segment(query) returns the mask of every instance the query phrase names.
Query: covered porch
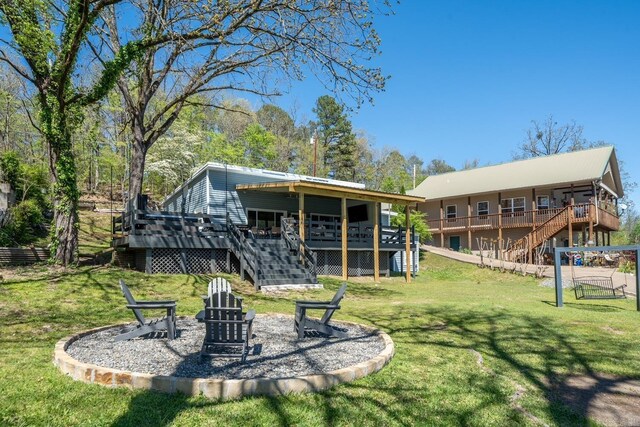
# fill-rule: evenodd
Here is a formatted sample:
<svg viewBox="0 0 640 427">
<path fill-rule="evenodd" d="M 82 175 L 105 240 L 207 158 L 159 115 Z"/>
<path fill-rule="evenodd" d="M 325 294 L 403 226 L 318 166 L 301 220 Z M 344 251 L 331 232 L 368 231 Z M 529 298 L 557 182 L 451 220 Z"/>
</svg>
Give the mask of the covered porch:
<svg viewBox="0 0 640 427">
<path fill-rule="evenodd" d="M 295 233 L 303 244 L 300 250 L 335 249 L 341 251 L 341 266 L 343 281 L 349 277 L 349 269 L 348 254 L 350 250 L 369 250 L 373 251 L 374 280 L 380 280 L 380 252 L 386 250 L 404 250 L 406 257 L 406 281 L 411 282 L 412 250 L 416 250 L 412 237 L 410 214 L 411 207 L 425 201 L 422 197 L 396 194 L 308 181 L 281 181 L 261 183 L 237 184 L 236 191 L 251 191 L 286 194 L 297 199 L 299 211 L 290 218 L 283 218 L 283 224 Z M 381 227 L 381 202 L 404 206 L 406 217 L 405 227 Z M 310 197 L 327 199 L 327 203 L 339 202 L 339 211 L 332 215 L 325 212 L 308 211 L 305 201 Z"/>
</svg>

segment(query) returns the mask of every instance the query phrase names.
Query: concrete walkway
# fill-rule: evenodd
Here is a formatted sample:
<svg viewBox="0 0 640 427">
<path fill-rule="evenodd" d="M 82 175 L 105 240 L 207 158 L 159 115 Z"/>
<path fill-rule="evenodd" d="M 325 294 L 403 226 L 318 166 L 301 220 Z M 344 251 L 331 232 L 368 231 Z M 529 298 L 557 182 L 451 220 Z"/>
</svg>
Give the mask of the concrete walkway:
<svg viewBox="0 0 640 427">
<path fill-rule="evenodd" d="M 612 268 L 600 267 L 589 267 L 575 266 L 572 273 L 577 277 L 598 276 L 611 277 L 615 287 L 626 284 L 625 292 L 632 295 L 636 296 L 636 290 L 635 275 L 628 273 L 623 273 L 616 271 Z M 528 274 L 539 274 L 544 277 L 553 278 L 555 277 L 553 266 L 540 266 L 528 264 L 522 264 L 491 259 L 485 257 L 484 264 L 493 268 L 501 268 L 518 273 L 526 272 Z M 463 262 L 479 265 L 481 264 L 481 259 L 479 255 L 472 255 L 454 251 L 444 248 L 440 248 L 428 245 L 422 245 L 421 249 L 432 253 Z M 572 280 L 571 266 L 561 266 L 563 282 L 568 282 Z"/>
</svg>

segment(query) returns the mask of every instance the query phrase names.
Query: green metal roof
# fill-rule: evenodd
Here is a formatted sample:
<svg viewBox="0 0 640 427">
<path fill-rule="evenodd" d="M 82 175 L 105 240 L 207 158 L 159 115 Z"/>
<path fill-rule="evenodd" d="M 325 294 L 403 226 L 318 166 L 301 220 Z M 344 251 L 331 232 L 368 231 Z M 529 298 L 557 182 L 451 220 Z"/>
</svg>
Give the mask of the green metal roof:
<svg viewBox="0 0 640 427">
<path fill-rule="evenodd" d="M 615 186 L 614 190 L 621 198 L 623 191 L 615 152 L 612 145 L 585 150 L 540 157 L 460 171 L 427 177 L 424 181 L 408 194 L 424 197 L 428 200 L 443 199 L 535 187 L 555 187 L 574 184 L 584 184 L 604 179 L 607 174 L 611 175 L 607 181 L 611 181 Z"/>
</svg>

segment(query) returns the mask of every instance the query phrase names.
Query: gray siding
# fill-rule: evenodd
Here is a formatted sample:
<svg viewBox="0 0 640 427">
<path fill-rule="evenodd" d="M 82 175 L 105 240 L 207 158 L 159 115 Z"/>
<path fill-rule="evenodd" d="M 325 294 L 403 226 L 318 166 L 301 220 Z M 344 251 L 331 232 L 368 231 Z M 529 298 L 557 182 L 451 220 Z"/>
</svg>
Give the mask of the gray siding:
<svg viewBox="0 0 640 427">
<path fill-rule="evenodd" d="M 254 209 L 278 211 L 285 211 L 289 215 L 298 213 L 298 196 L 293 194 L 263 191 L 236 191 L 237 184 L 247 184 L 258 183 L 266 178 L 237 172 L 233 170 L 226 171 L 218 170 L 207 170 L 190 180 L 189 184 L 168 199 L 164 205 L 164 210 L 179 212 L 201 212 L 219 217 L 222 222 L 228 212 L 233 222 L 237 224 L 247 223 L 246 213 L 248 209 Z M 341 203 L 340 199 L 315 196 L 305 196 L 305 210 L 307 214 L 322 214 L 339 216 L 341 212 Z M 275 173 L 267 178 L 269 182 L 287 180 Z M 369 223 L 373 223 L 373 204 L 368 202 Z M 355 200 L 348 200 L 348 206 L 362 204 L 363 202 Z"/>
<path fill-rule="evenodd" d="M 206 199 L 207 195 L 206 190 L 206 171 L 191 179 L 187 186 L 182 187 L 182 189 L 166 200 L 164 204 L 164 209 L 173 212 L 193 212 L 206 213 Z"/>
<path fill-rule="evenodd" d="M 244 191 L 238 192 L 235 187 L 239 184 L 247 184 L 256 183 L 259 177 L 228 171 L 227 174 L 223 171 L 209 170 L 209 197 L 208 214 L 224 217 L 228 211 L 234 223 L 247 223 L 246 209 L 259 209 L 279 211 L 285 211 L 289 214 L 298 213 L 298 199 L 296 195 L 290 195 L 286 193 L 281 193 L 261 191 Z M 336 199 L 309 196 L 305 197 L 305 212 L 314 213 L 340 215 L 340 200 Z M 274 176 L 270 181 L 284 180 Z"/>
</svg>

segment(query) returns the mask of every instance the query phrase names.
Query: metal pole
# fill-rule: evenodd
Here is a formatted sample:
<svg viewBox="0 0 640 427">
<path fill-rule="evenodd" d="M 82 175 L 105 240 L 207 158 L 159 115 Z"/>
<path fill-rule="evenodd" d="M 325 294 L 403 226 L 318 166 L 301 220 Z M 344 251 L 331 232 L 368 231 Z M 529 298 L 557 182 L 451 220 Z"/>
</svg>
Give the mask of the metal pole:
<svg viewBox="0 0 640 427">
<path fill-rule="evenodd" d="M 635 265 L 635 269 L 636 291 L 636 299 L 637 311 L 640 311 L 640 285 L 639 268 L 639 264 L 640 260 L 638 256 L 640 252 L 640 248 L 637 247 L 635 251 L 635 256 L 636 260 Z"/>
<path fill-rule="evenodd" d="M 556 307 L 563 307 L 563 294 L 561 269 L 560 258 L 560 251 L 556 248 L 554 248 L 554 273 L 555 277 L 556 297 Z"/>
<path fill-rule="evenodd" d="M 314 132 L 312 139 L 314 146 L 314 152 L 313 171 L 313 176 L 316 177 L 316 173 L 317 155 L 317 134 Z"/>
</svg>

